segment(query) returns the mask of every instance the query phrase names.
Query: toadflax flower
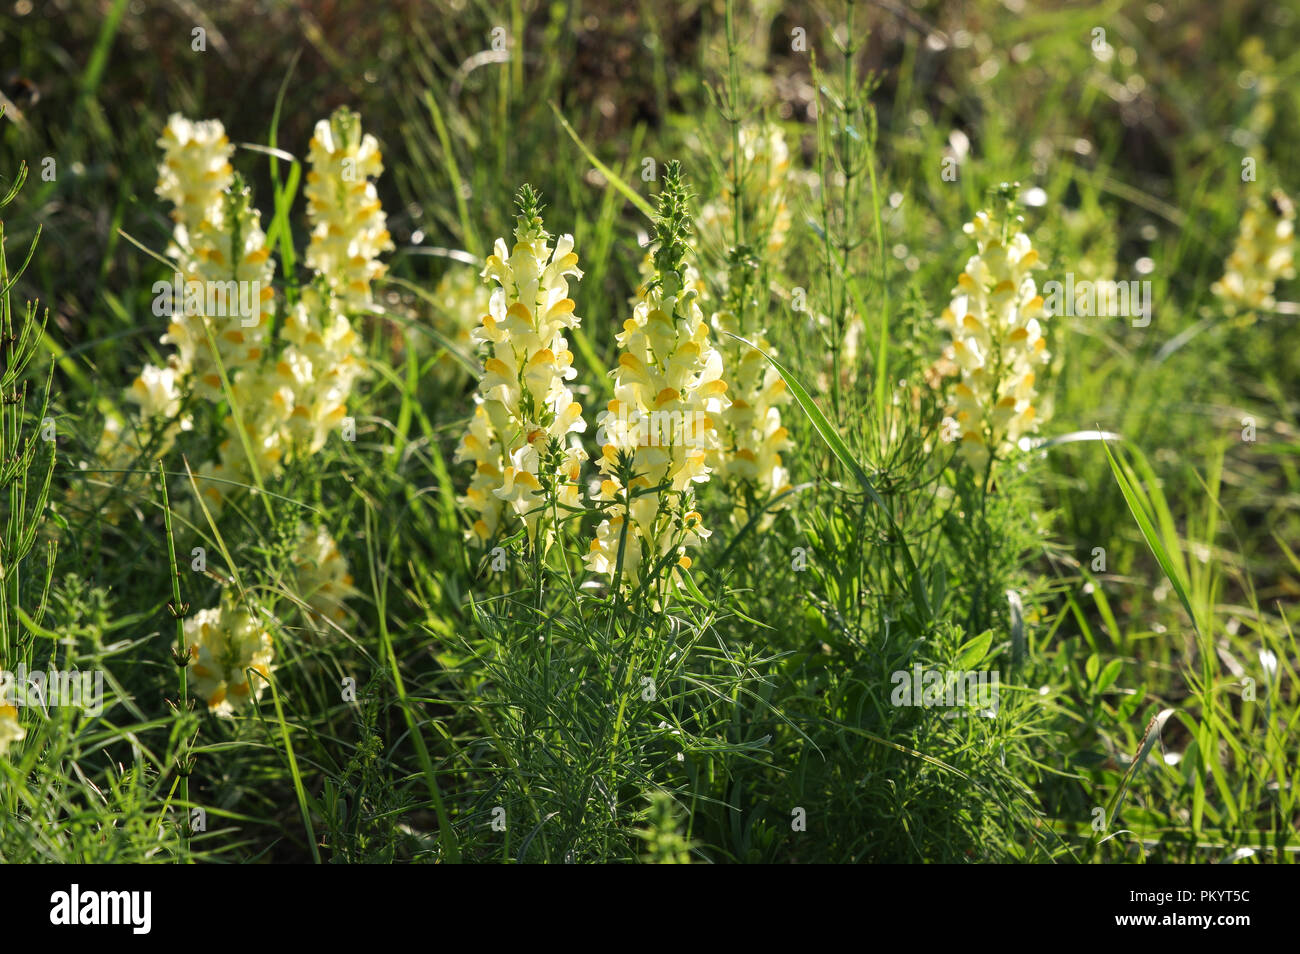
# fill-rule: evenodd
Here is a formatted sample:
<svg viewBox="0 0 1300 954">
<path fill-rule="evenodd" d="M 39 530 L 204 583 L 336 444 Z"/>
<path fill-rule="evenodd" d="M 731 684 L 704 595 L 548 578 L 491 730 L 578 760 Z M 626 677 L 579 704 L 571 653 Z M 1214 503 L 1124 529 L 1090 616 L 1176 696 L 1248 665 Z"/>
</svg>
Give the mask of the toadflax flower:
<svg viewBox="0 0 1300 954">
<path fill-rule="evenodd" d="M 296 447 L 311 455 L 322 448 L 330 433 L 338 430 L 347 412 L 347 404 L 356 381 L 364 376 L 365 368 L 361 360 L 361 342 L 345 312 L 342 300 L 307 287 L 298 306 L 288 316 L 282 333 L 288 344 L 276 365 L 275 374 L 289 389 L 289 411 L 288 428 Z"/>
<path fill-rule="evenodd" d="M 693 487 L 710 479 L 706 456 L 719 447 L 715 418 L 728 407 L 721 354 L 713 347 L 685 262 L 690 224 L 686 210 L 687 194 L 676 162 L 666 168 L 657 227 L 654 280 L 642 286 L 632 315 L 616 338 L 620 348 L 613 398 L 598 418 L 601 455 L 598 466 L 603 476 L 593 498 L 610 505 L 585 558 L 590 571 L 613 576 L 618 572 L 620 546 L 625 580 L 638 580 L 644 563 L 667 557 L 687 568 L 692 563 L 685 550 L 710 536 L 693 504 Z"/>
<path fill-rule="evenodd" d="M 271 325 L 270 304 L 274 299 L 273 280 L 275 270 L 260 223 L 260 214 L 251 204 L 251 192 L 238 175 L 207 218 L 192 232 L 175 229 L 173 249 L 182 283 L 180 297 L 172 296 L 170 326 L 161 341 L 177 348 L 170 364 L 180 375 L 191 378 L 196 394 L 210 400 L 220 400 L 224 394 L 217 358 L 228 379 L 261 360 L 267 345 L 266 336 Z"/>
<path fill-rule="evenodd" d="M 313 237 L 305 260 L 315 269 L 314 281 L 302 289 L 299 300 L 284 317 L 279 354 L 262 360 L 261 353 L 239 370 L 232 383 L 232 395 L 241 412 L 243 435 L 233 412 L 226 418 L 226 436 L 220 443 L 218 459 L 207 467 L 206 474 L 221 479 L 205 482 L 204 493 L 218 506 L 232 485 L 252 482 L 254 465 L 259 476 L 276 476 L 287 458 L 315 454 L 343 424 L 354 385 L 364 374 L 361 341 L 347 314 L 371 303 L 370 281 L 383 273 L 383 265 L 374 259 L 380 251 L 392 248 L 374 186 L 366 177 L 382 170 L 373 136 L 362 136 L 359 117 L 344 107 L 318 123 L 311 148 L 307 214 Z"/>
<path fill-rule="evenodd" d="M 1266 201 L 1253 193 L 1241 220 L 1240 231 L 1233 250 L 1225 264 L 1225 275 L 1211 287 L 1214 294 L 1220 297 L 1231 312 L 1273 309 L 1276 304 L 1273 295 L 1275 284 L 1279 279 L 1295 278 L 1294 255 L 1295 207 L 1285 193 L 1275 190 Z"/>
<path fill-rule="evenodd" d="M 26 734 L 19 722 L 17 709 L 11 705 L 0 703 L 0 755 L 6 755 L 11 743 L 22 740 Z"/>
<path fill-rule="evenodd" d="M 519 211 L 512 250 L 500 238 L 481 275 L 497 283 L 473 340 L 484 347 L 485 357 L 476 392 L 474 414 L 456 452 L 456 460 L 473 462 L 475 469 L 461 502 L 472 514 L 470 538 L 484 543 L 513 518 L 523 519 L 531 541 L 536 534 L 546 484 L 550 482 L 559 504 L 575 507 L 579 504 L 578 477 L 585 454 L 576 436 L 587 428 L 580 407 L 567 383 L 576 376 L 564 331 L 580 324 L 566 279 L 581 277 L 571 235 L 560 236 L 552 249 L 543 226 L 537 194 L 527 185 L 519 192 Z"/>
<path fill-rule="evenodd" d="M 714 313 L 710 323 L 718 333 L 718 347 L 723 356 L 729 406 L 721 412 L 719 420 L 719 448 L 709 456 L 710 465 L 734 495 L 734 519 L 741 525 L 749 520 L 751 505 L 761 506 L 792 488 L 781 454 L 792 446 L 787 429 L 782 422 L 781 407 L 792 399 L 784 380 L 763 354 L 730 335 L 740 335 L 768 354 L 776 354 L 763 329 L 749 330 L 741 327 L 732 309 Z M 770 513 L 763 522 L 770 523 Z"/>
<path fill-rule="evenodd" d="M 150 451 L 160 456 L 170 449 L 178 432 L 192 429 L 192 417 L 180 414 L 190 386 L 202 397 L 217 400 L 224 394 L 212 347 L 230 379 L 261 357 L 270 323 L 266 304 L 272 300 L 273 264 L 246 188 L 228 162 L 234 150 L 219 120 L 192 121 L 173 113 L 159 140 L 163 153 L 155 193 L 173 204 L 174 229 L 167 253 L 178 267 L 173 282 L 159 282 L 155 309 L 171 318 L 162 342 L 176 347 L 165 366 L 146 365 L 125 393 L 126 400 L 139 406 L 140 423 L 150 423 L 153 436 Z M 124 419 L 114 414 L 106 421 L 96 456 L 116 469 L 127 469 L 134 455 L 124 443 Z M 136 479 L 129 475 L 122 479 L 129 485 Z"/>
<path fill-rule="evenodd" d="M 176 224 L 181 241 L 219 213 L 221 196 L 232 184 L 234 172 L 229 160 L 234 150 L 221 123 L 215 120 L 193 122 L 178 114 L 172 114 L 157 143 L 164 151 L 155 193 L 173 204 L 172 216 Z"/>
<path fill-rule="evenodd" d="M 708 455 L 708 464 L 733 498 L 733 519 L 744 524 L 752 509 L 791 489 L 781 454 L 792 446 L 782 421 L 780 407 L 792 399 L 783 380 L 763 355 L 732 335 L 742 337 L 770 355 L 776 352 L 753 316 L 758 301 L 767 299 L 755 293 L 752 283 L 761 264 L 751 249 L 766 249 L 766 260 L 773 261 L 783 249 L 791 220 L 786 196 L 791 180 L 791 160 L 782 130 L 774 123 L 743 125 L 737 132 L 738 147 L 727 168 L 727 193 L 704 206 L 698 228 L 711 244 L 730 249 L 728 271 L 717 276 L 718 306 L 710 320 L 726 370 L 727 395 L 731 402 L 718 419 L 720 448 Z M 743 227 L 737 232 L 734 205 L 740 201 Z M 770 524 L 771 514 L 764 517 L 763 526 Z"/>
<path fill-rule="evenodd" d="M 184 623 L 185 638 L 190 658 L 189 689 L 208 703 L 209 710 L 218 715 L 229 716 L 252 700 L 259 698 L 266 684 L 265 680 L 249 676 L 249 670 L 269 677 L 273 655 L 272 639 L 265 625 L 244 606 L 224 597 L 219 607 L 199 611 Z"/>
<path fill-rule="evenodd" d="M 1027 236 L 1020 229 L 1020 217 L 1011 218 L 1009 199 L 1002 213 L 979 212 L 963 229 L 976 240 L 978 252 L 970 258 L 954 289 L 952 302 L 939 317 L 938 324 L 952 335 L 952 344 L 943 354 L 960 376 L 951 393 L 953 404 L 952 432 L 960 441 L 960 454 L 973 468 L 982 472 L 992 456 L 1002 454 L 1038 425 L 1035 384 L 1037 368 L 1045 364 L 1049 357 L 1039 320 L 1046 317 L 1043 298 L 1038 295 L 1031 271 L 1043 267 Z"/>
<path fill-rule="evenodd" d="M 374 184 L 367 179 L 383 172 L 374 136 L 363 135 L 358 114 L 342 107 L 327 120 L 318 121 L 310 150 L 311 169 L 308 175 L 308 219 L 313 231 L 305 261 L 316 271 L 316 285 L 304 289 L 300 300 L 287 316 L 282 333 L 287 344 L 270 373 L 276 381 L 270 386 L 282 397 L 288 412 L 286 442 L 306 454 L 315 454 L 343 422 L 354 384 L 364 375 L 361 342 L 347 314 L 372 305 L 371 282 L 385 272 L 378 253 L 394 248 Z"/>
<path fill-rule="evenodd" d="M 369 179 L 380 175 L 383 168 L 378 143 L 372 135 L 362 133 L 359 115 L 343 106 L 327 120 L 318 121 L 309 149 L 310 169 L 305 190 L 313 227 L 305 263 L 325 278 L 332 292 L 343 301 L 347 311 L 363 310 L 372 304 L 371 283 L 385 273 L 385 266 L 377 260 L 380 253 L 394 248 L 375 186 Z"/>
<path fill-rule="evenodd" d="M 337 624 L 348 618 L 344 600 L 356 593 L 352 586 L 353 582 L 346 558 L 342 555 L 335 540 L 324 527 L 312 528 L 305 524 L 299 528 L 298 543 L 293 557 L 296 570 L 296 591 L 308 605 L 310 611 L 306 614 L 309 625 L 318 630 L 325 629 L 330 623 Z"/>
<path fill-rule="evenodd" d="M 145 366 L 127 391 L 127 399 L 139 406 L 142 417 L 172 420 L 178 416 L 180 409 L 182 396 L 178 383 L 178 376 L 176 370 L 170 367 L 163 368 L 151 364 Z"/>
<path fill-rule="evenodd" d="M 774 123 L 751 123 L 741 126 L 738 135 L 741 162 L 731 164 L 727 172 L 727 191 L 736 187 L 736 165 L 740 170 L 739 188 L 746 234 L 762 237 L 768 256 L 774 256 L 783 251 L 791 223 L 791 215 L 787 201 L 791 162 L 788 146 L 781 128 Z M 722 248 L 733 244 L 734 212 L 731 195 L 727 194 L 708 203 L 701 209 L 698 229 L 702 237 Z"/>
</svg>

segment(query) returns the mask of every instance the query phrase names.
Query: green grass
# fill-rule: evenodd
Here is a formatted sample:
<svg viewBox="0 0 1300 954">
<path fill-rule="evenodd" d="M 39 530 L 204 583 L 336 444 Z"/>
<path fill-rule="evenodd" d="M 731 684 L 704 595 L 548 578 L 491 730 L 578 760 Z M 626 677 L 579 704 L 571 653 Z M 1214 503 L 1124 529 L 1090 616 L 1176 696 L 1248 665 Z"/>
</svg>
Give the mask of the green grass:
<svg viewBox="0 0 1300 954">
<path fill-rule="evenodd" d="M 1300 491 L 1296 280 L 1277 285 L 1278 310 L 1233 318 L 1213 295 L 1251 190 L 1298 190 L 1300 71 L 1292 13 L 1274 4 L 1049 6 L 1012 16 L 1001 3 L 921 6 L 906 24 L 876 4 L 753 9 L 746 4 L 471 3 L 421 16 L 344 2 L 317 18 L 258 0 L 210 13 L 208 53 L 189 49 L 190 23 L 172 6 L 104 4 L 105 15 L 3 12 L 0 37 L 14 53 L 0 124 L 3 324 L 21 339 L 4 350 L 0 444 L 0 668 L 103 670 L 104 712 L 22 707 L 24 737 L 0 757 L 0 860 L 23 862 L 1289 862 L 1295 859 Z M 585 276 L 572 287 L 582 325 L 569 336 L 592 457 L 595 415 L 614 393 L 611 376 L 669 161 L 680 161 L 698 213 L 714 198 L 731 208 L 730 229 L 692 237 L 706 315 L 732 310 L 789 389 L 790 491 L 775 507 L 717 479 L 697 488 L 696 503 L 712 533 L 674 590 L 661 567 L 640 588 L 618 593 L 582 565 L 599 514 L 553 510 L 554 542 L 532 548 L 517 523 L 483 549 L 465 543 L 467 467 L 452 458 L 469 416 L 478 357 L 440 280 L 480 265 L 514 225 L 514 196 L 526 182 L 542 193 L 549 232 L 573 234 Z M 311 126 L 345 103 L 383 147 L 379 189 L 397 247 L 372 315 L 354 315 L 370 373 L 348 404 L 358 434 L 235 493 L 220 514 L 193 505 L 224 409 L 191 400 L 197 426 L 158 462 L 159 434 L 146 427 L 130 467 L 107 467 L 95 454 L 105 415 L 131 413 L 123 392 L 146 361 L 165 362 L 164 323 L 150 308 L 171 226 L 155 188 L 158 136 L 170 110 L 225 122 L 273 245 L 280 301 L 296 301 L 306 280 L 303 188 Z M 1038 283 L 1064 274 L 1151 281 L 1155 319 L 1143 329 L 1122 318 L 1049 318 L 1040 445 L 976 474 L 941 439 L 945 403 L 926 381 L 947 340 L 935 321 L 975 245 L 961 229 L 1001 182 L 1020 182 L 1026 231 L 1047 265 Z M 265 610 L 276 662 L 260 702 L 229 720 L 190 707 L 194 683 L 173 656 L 186 616 L 215 605 L 226 590 Z M 312 634 L 289 556 L 299 522 L 327 527 L 350 565 L 356 593 L 338 630 Z M 789 231 L 779 251 L 768 246 L 755 169 L 728 176 L 745 125 L 773 120 L 790 143 Z M 893 704 L 894 674 L 914 669 L 999 672 L 997 714 Z M 1257 159 L 1258 182 L 1240 182 L 1241 158 Z M 1092 51 L 1095 27 L 1104 28 L 1110 56 Z M 207 570 L 191 570 L 192 547 L 206 548 Z"/>
</svg>

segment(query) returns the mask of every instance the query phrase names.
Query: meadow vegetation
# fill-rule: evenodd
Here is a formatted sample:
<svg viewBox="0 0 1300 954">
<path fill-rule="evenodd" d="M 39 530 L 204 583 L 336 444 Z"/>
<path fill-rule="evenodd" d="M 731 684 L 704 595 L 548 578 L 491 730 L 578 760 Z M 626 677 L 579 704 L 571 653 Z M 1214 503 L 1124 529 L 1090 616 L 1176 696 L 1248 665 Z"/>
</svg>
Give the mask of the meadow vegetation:
<svg viewBox="0 0 1300 954">
<path fill-rule="evenodd" d="M 555 2 L 227 3 L 212 11 L 145 0 L 7 2 L 0 16 L 0 670 L 12 676 L 0 704 L 0 859 L 9 862 L 1292 862 L 1296 845 L 1300 555 L 1300 293 L 1292 258 L 1300 119 L 1297 11 L 1278 3 L 994 3 Z M 29 674 L 102 673 L 102 707 L 58 703 L 57 676 L 33 693 Z"/>
</svg>

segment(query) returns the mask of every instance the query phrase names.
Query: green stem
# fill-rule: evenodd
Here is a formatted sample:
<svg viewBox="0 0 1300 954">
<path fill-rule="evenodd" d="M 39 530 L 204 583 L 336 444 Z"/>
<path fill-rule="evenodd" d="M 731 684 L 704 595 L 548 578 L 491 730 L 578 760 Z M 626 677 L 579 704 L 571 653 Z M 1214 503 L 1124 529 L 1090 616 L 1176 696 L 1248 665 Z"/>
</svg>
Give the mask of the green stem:
<svg viewBox="0 0 1300 954">
<path fill-rule="evenodd" d="M 186 645 L 184 629 L 184 611 L 181 599 L 180 582 L 165 471 L 161 458 L 158 463 L 172 590 L 172 611 L 175 621 L 177 643 L 176 647 L 179 684 L 179 697 L 178 718 L 184 719 L 189 710 L 188 685 L 188 649 Z M 177 756 L 178 769 L 181 774 L 181 793 L 185 811 L 190 811 L 189 764 L 189 745 L 186 739 L 188 732 L 187 725 Z M 188 816 L 180 828 L 181 843 L 186 863 L 191 862 L 189 821 Z"/>
</svg>

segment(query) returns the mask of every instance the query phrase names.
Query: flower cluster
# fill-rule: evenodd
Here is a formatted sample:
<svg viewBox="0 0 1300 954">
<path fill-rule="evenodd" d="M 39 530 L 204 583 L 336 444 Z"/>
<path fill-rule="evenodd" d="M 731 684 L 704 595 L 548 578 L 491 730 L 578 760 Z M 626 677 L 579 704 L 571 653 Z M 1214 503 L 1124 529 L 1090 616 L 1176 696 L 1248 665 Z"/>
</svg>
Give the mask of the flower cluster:
<svg viewBox="0 0 1300 954">
<path fill-rule="evenodd" d="M 952 336 L 952 343 L 944 355 L 960 375 L 953 389 L 953 436 L 960 439 L 960 454 L 976 471 L 983 471 L 992 455 L 1001 454 L 1037 427 L 1035 370 L 1049 359 L 1039 319 L 1045 317 L 1043 297 L 1039 296 L 1031 271 L 1042 267 L 1037 253 L 1009 210 L 1002 213 L 979 212 L 963 229 L 976 240 L 977 249 L 958 278 L 951 303 L 937 321 Z"/>
<path fill-rule="evenodd" d="M 612 400 L 597 421 L 603 436 L 599 469 L 602 475 L 593 499 L 609 505 L 585 560 L 590 570 L 603 575 L 617 576 L 620 558 L 625 581 L 637 581 L 643 562 L 674 558 L 681 567 L 692 564 L 685 551 L 710 535 L 693 506 L 693 487 L 709 480 L 708 455 L 719 448 L 715 419 L 728 407 L 721 355 L 712 344 L 685 261 L 689 217 L 686 212 L 687 194 L 676 163 L 669 163 L 660 200 L 653 280 L 641 286 L 632 315 L 616 338 L 620 352 Z"/>
<path fill-rule="evenodd" d="M 296 572 L 296 590 L 311 609 L 306 618 L 314 629 L 321 630 L 344 621 L 347 617 L 345 600 L 355 594 L 347 562 L 339 550 L 335 540 L 324 527 L 312 528 L 304 524 L 300 528 L 294 560 Z"/>
<path fill-rule="evenodd" d="M 126 399 L 137 405 L 143 418 L 173 420 L 179 417 L 182 399 L 177 370 L 173 367 L 164 368 L 146 364 L 128 390 Z"/>
<path fill-rule="evenodd" d="M 762 235 L 769 256 L 774 256 L 783 251 L 791 223 L 791 215 L 787 200 L 791 161 L 788 147 L 782 129 L 774 123 L 745 124 L 738 131 L 740 163 L 732 162 L 727 172 L 727 192 L 739 187 L 747 235 Z M 722 248 L 732 244 L 734 213 L 730 193 L 708 203 L 701 209 L 698 229 L 702 235 Z"/>
<path fill-rule="evenodd" d="M 17 709 L 13 706 L 5 704 L 0 704 L 0 755 L 7 755 L 8 748 L 11 743 L 22 740 L 26 735 L 25 731 L 19 723 Z"/>
<path fill-rule="evenodd" d="M 288 428 L 305 452 L 312 455 L 323 446 L 330 432 L 336 429 L 346 415 L 347 403 L 354 385 L 366 373 L 361 358 L 361 341 L 341 307 L 341 299 L 317 294 L 316 290 L 307 288 L 298 306 L 287 318 L 283 332 L 288 345 L 281 357 L 281 373 L 288 371 L 294 379 L 294 401 Z"/>
<path fill-rule="evenodd" d="M 374 137 L 362 134 L 357 114 L 342 107 L 329 119 L 318 122 L 311 145 L 307 211 L 313 237 L 305 260 L 316 270 L 315 283 L 303 288 L 299 301 L 287 312 L 281 333 L 284 346 L 273 360 L 260 361 L 251 353 L 232 383 L 233 403 L 242 411 L 243 436 L 232 413 L 216 461 L 208 466 L 207 474 L 221 479 L 207 482 L 203 492 L 220 505 L 232 484 L 248 483 L 254 475 L 275 475 L 290 454 L 310 455 L 319 451 L 344 420 L 352 388 L 363 372 L 360 342 L 347 313 L 371 304 L 371 279 L 383 273 L 383 265 L 374 260 L 379 251 L 393 248 L 373 185 L 364 177 L 382 170 Z"/>
<path fill-rule="evenodd" d="M 181 294 L 170 294 L 171 321 L 161 343 L 173 345 L 176 350 L 168 363 L 179 376 L 190 379 L 198 397 L 215 401 L 223 397 L 222 370 L 231 381 L 238 371 L 258 362 L 265 352 L 271 321 L 274 267 L 260 222 L 260 213 L 252 207 L 250 190 L 238 175 L 219 198 L 201 224 L 192 230 L 178 222 L 170 250 L 176 262 Z"/>
<path fill-rule="evenodd" d="M 194 123 L 174 115 L 160 141 L 164 151 L 157 192 L 173 203 L 174 229 L 169 254 L 178 265 L 174 292 L 169 290 L 171 321 L 163 342 L 175 346 L 166 368 L 145 367 L 127 394 L 144 418 L 168 422 L 166 437 L 191 424 L 180 420 L 189 393 L 225 406 L 224 424 L 215 459 L 202 468 L 201 492 L 218 511 L 237 486 L 277 476 L 288 457 L 314 455 L 345 419 L 349 395 L 363 370 L 360 342 L 348 314 L 372 305 L 370 282 L 384 272 L 377 255 L 393 247 L 371 177 L 382 170 L 375 138 L 363 135 L 356 114 L 344 108 L 317 125 L 311 145 L 307 192 L 311 240 L 306 257 L 314 278 L 283 316 L 279 342 L 270 339 L 275 266 L 248 189 L 230 167 L 231 148 L 219 122 Z M 186 624 L 196 689 L 214 711 L 228 715 L 259 692 L 244 675 L 248 667 L 268 673 L 273 651 L 269 633 L 248 611 L 223 600 L 221 607 L 201 611 Z M 301 530 L 294 565 L 310 624 L 344 620 L 344 600 L 353 594 L 347 564 L 326 529 Z M 115 415 L 105 423 L 105 458 L 120 460 L 123 422 Z"/>
<path fill-rule="evenodd" d="M 763 250 L 767 261 L 774 261 L 783 250 L 792 219 L 786 197 L 791 180 L 791 159 L 783 132 L 775 123 L 746 124 L 737 131 L 738 147 L 726 170 L 726 193 L 703 207 L 698 228 L 711 244 L 730 249 L 728 272 L 718 274 L 719 301 L 710 320 L 726 370 L 727 395 L 731 402 L 719 418 L 719 448 L 708 455 L 708 465 L 725 484 L 734 501 L 732 519 L 744 524 L 754 506 L 762 506 L 791 488 L 781 454 L 792 446 L 779 409 L 791 399 L 783 380 L 763 355 L 732 335 L 742 337 L 770 355 L 775 349 L 753 316 L 763 295 L 756 294 L 751 283 L 759 269 L 751 245 Z M 736 245 L 733 190 L 738 191 L 744 223 L 741 245 Z"/>
<path fill-rule="evenodd" d="M 177 348 L 168 365 L 173 374 L 167 383 L 178 392 L 182 380 L 193 376 L 195 390 L 201 397 L 220 399 L 223 385 L 210 349 L 213 342 L 228 375 L 260 357 L 269 318 L 262 306 L 273 298 L 272 279 L 274 272 L 257 211 L 251 207 L 250 193 L 229 162 L 234 150 L 219 120 L 194 122 L 173 113 L 157 144 L 164 150 L 155 193 L 173 204 L 172 216 L 175 223 L 168 254 L 177 264 L 178 292 L 165 295 L 171 320 L 162 342 Z"/>
<path fill-rule="evenodd" d="M 163 341 L 178 347 L 165 368 L 147 364 L 128 390 L 127 399 L 139 406 L 142 419 L 168 423 L 163 428 L 164 451 L 179 430 L 190 429 L 190 419 L 179 419 L 185 381 L 197 368 L 198 388 L 209 396 L 220 396 L 221 382 L 210 359 L 207 335 L 210 329 L 226 367 L 237 367 L 247 356 L 247 341 L 252 339 L 237 315 L 216 324 L 207 316 L 227 308 L 239 310 L 238 285 L 232 297 L 229 282 L 242 263 L 234 253 L 234 236 L 239 232 L 254 251 L 254 262 L 242 265 L 266 264 L 267 255 L 255 253 L 260 244 L 260 229 L 247 229 L 247 201 L 240 210 L 235 194 L 243 197 L 230 163 L 233 148 L 219 120 L 195 122 L 173 113 L 157 142 L 163 152 L 155 193 L 172 203 L 174 227 L 167 254 L 177 263 L 178 297 L 167 282 L 163 300 L 172 319 Z M 118 461 L 121 420 L 106 420 L 100 451 L 111 461 Z M 269 279 L 264 285 L 266 298 L 272 294 Z M 265 299 L 259 287 L 258 310 Z M 210 303 L 207 282 L 212 279 Z"/>
<path fill-rule="evenodd" d="M 229 162 L 234 150 L 221 123 L 216 120 L 193 122 L 178 114 L 172 114 L 157 143 L 165 152 L 160 167 L 156 193 L 173 204 L 172 218 L 180 230 L 177 234 L 182 244 L 188 244 L 187 237 L 205 225 L 220 208 L 221 197 L 233 182 L 233 168 Z"/>
<path fill-rule="evenodd" d="M 313 228 L 305 263 L 325 278 L 333 295 L 342 300 L 348 312 L 362 310 L 372 305 L 371 283 L 383 275 L 386 267 L 377 260 L 380 253 L 394 248 L 376 189 L 370 178 L 378 178 L 383 168 L 378 143 L 372 135 L 362 134 L 359 115 L 343 106 L 327 121 L 318 122 L 309 149 L 310 169 L 305 190 Z"/>
<path fill-rule="evenodd" d="M 206 702 L 210 711 L 218 715 L 229 716 L 260 696 L 266 684 L 264 679 L 250 678 L 249 670 L 269 678 L 273 653 L 272 639 L 268 630 L 246 607 L 224 598 L 219 607 L 199 611 L 183 624 L 189 660 L 189 689 Z"/>
<path fill-rule="evenodd" d="M 173 113 L 157 142 L 163 151 L 155 193 L 172 204 L 173 231 L 167 252 L 176 264 L 176 281 L 160 283 L 167 291 L 159 298 L 171 320 L 162 341 L 178 346 L 165 367 L 147 364 L 127 390 L 126 400 L 138 406 L 141 420 L 152 424 L 156 438 L 155 454 L 166 453 L 179 432 L 192 428 L 192 418 L 181 413 L 190 376 L 198 377 L 197 392 L 220 396 L 221 383 L 209 356 L 208 333 L 210 329 L 226 367 L 238 366 L 248 353 L 236 354 L 235 338 L 243 342 L 249 333 L 235 313 L 240 307 L 239 286 L 227 284 L 235 275 L 227 273 L 234 249 L 233 232 L 227 232 L 227 221 L 237 228 L 245 226 L 231 202 L 234 193 L 242 193 L 230 162 L 234 150 L 219 120 L 194 122 Z M 100 462 L 115 472 L 130 468 L 135 457 L 122 416 L 108 414 L 95 453 Z M 269 279 L 258 291 L 258 306 L 272 294 Z M 120 511 L 121 503 L 113 499 L 106 504 L 110 511 Z M 248 238 L 256 248 L 258 230 L 249 230 Z M 128 476 L 121 478 L 124 486 L 139 482 Z M 228 315 L 218 323 L 207 316 Z M 208 279 L 214 279 L 209 296 Z"/>
<path fill-rule="evenodd" d="M 579 325 L 567 278 L 581 278 L 571 235 L 559 236 L 552 250 L 543 224 L 537 195 L 526 185 L 519 195 L 519 211 L 512 250 L 499 238 L 481 274 L 497 284 L 472 339 L 484 348 L 484 361 L 478 382 L 473 417 L 456 451 L 456 461 L 472 461 L 475 469 L 462 503 L 474 516 L 467 536 L 483 544 L 514 517 L 523 520 L 531 540 L 535 540 L 546 483 L 550 483 L 560 504 L 573 507 L 579 503 L 578 478 L 585 454 L 576 436 L 587 429 L 580 407 L 567 383 L 576 376 L 564 331 Z"/>
<path fill-rule="evenodd" d="M 1225 264 L 1225 275 L 1211 287 L 1231 312 L 1273 309 L 1276 303 L 1272 295 L 1277 280 L 1295 278 L 1294 248 L 1295 208 L 1289 198 L 1280 191 L 1274 191 L 1267 201 L 1253 194 L 1241 220 L 1240 231 L 1233 250 Z"/>
<path fill-rule="evenodd" d="M 719 350 L 723 355 L 730 406 L 721 413 L 720 449 L 710 456 L 710 463 L 720 479 L 733 489 L 735 500 L 734 518 L 742 525 L 749 519 L 749 497 L 760 506 L 791 489 L 788 470 L 784 466 L 782 454 L 793 446 L 782 420 L 781 407 L 792 399 L 784 380 L 762 353 L 774 354 L 775 350 L 762 329 L 751 331 L 742 327 L 733 309 L 714 313 L 710 321 L 719 337 Z M 738 335 L 752 342 L 760 351 L 731 336 Z"/>
</svg>

